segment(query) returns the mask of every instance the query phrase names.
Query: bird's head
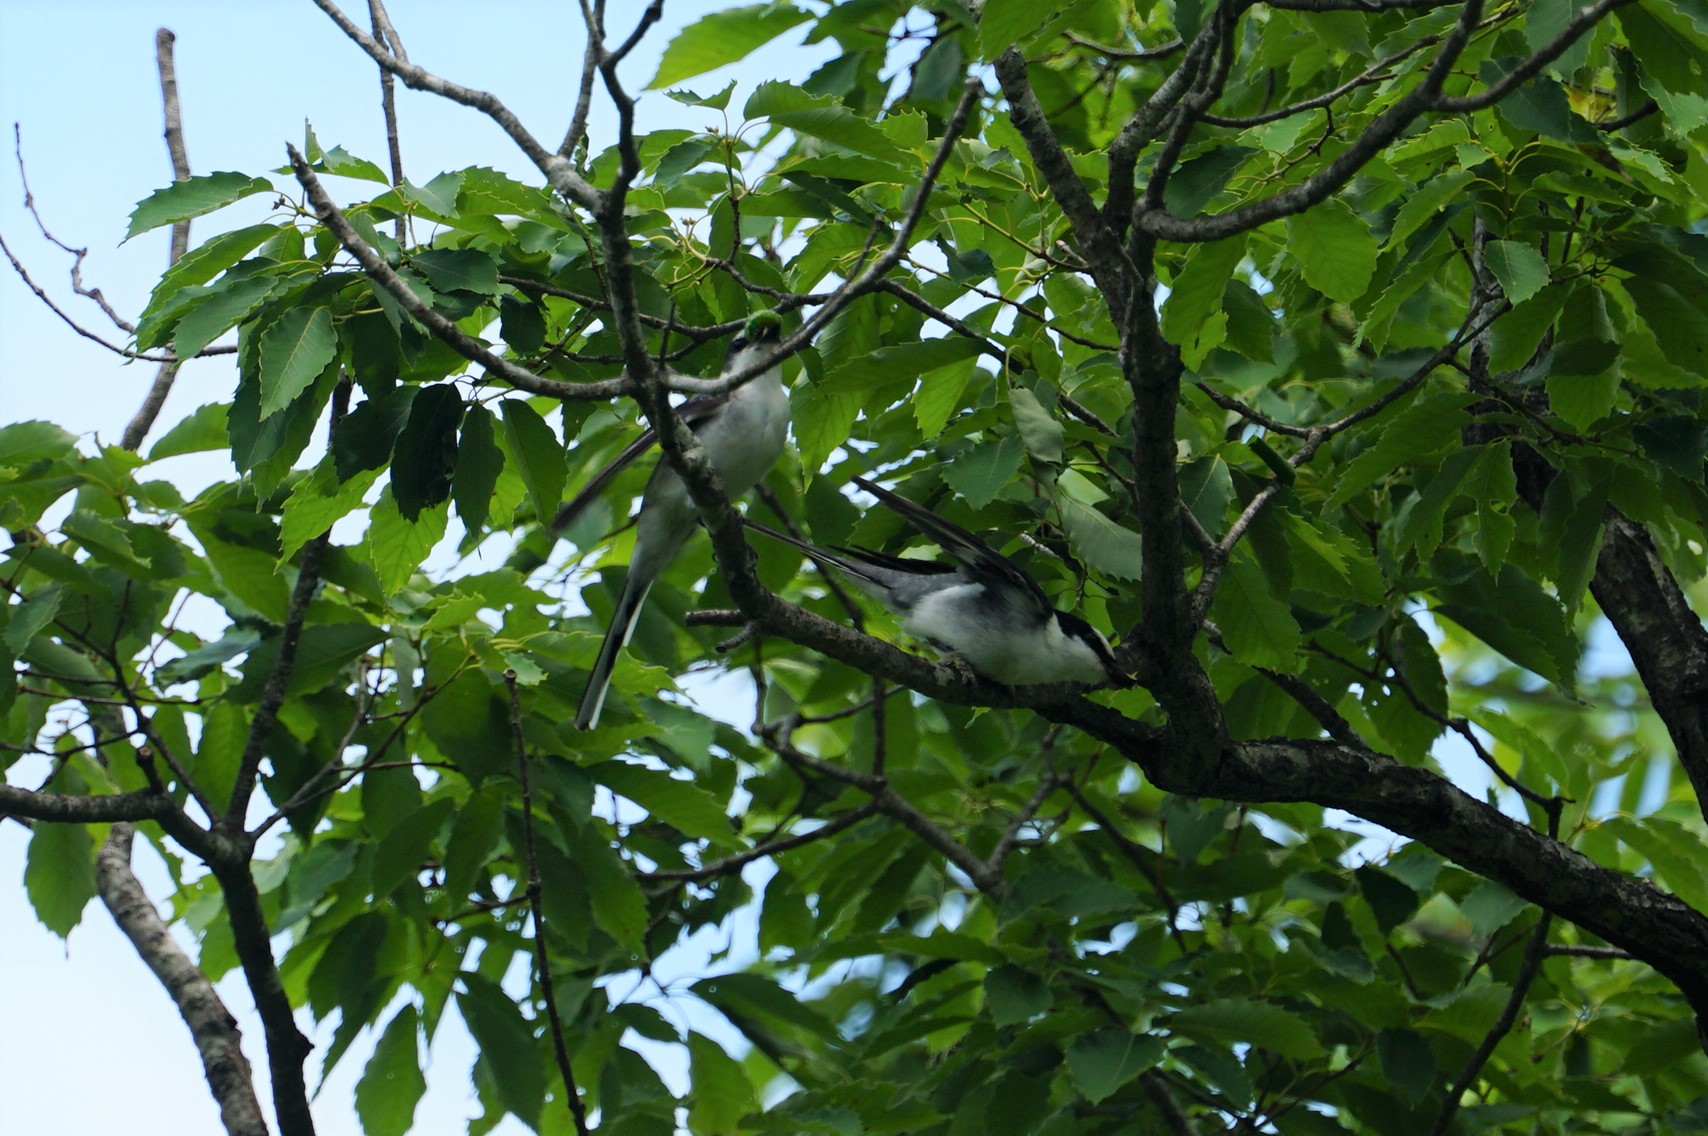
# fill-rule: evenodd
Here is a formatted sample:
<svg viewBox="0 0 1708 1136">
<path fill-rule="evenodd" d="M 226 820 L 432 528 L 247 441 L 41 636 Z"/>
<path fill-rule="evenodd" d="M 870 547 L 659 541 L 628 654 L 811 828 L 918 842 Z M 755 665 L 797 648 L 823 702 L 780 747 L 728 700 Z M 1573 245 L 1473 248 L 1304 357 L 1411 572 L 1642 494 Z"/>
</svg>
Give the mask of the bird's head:
<svg viewBox="0 0 1708 1136">
<path fill-rule="evenodd" d="M 776 344 L 781 338 L 783 322 L 781 315 L 772 309 L 760 309 L 748 318 L 741 331 L 730 344 L 730 353 L 732 357 L 737 353 L 754 346 Z"/>
</svg>

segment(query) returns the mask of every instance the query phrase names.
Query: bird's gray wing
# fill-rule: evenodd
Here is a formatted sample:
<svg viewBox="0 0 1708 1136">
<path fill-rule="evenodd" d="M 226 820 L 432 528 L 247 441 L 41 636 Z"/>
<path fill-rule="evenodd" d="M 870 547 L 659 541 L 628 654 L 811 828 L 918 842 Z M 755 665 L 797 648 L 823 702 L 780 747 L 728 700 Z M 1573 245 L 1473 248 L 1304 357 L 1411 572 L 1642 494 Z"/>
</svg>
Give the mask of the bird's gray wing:
<svg viewBox="0 0 1708 1136">
<path fill-rule="evenodd" d="M 1011 560 L 996 551 L 966 529 L 939 516 L 930 510 L 862 477 L 854 476 L 854 483 L 873 495 L 964 566 L 970 575 L 1000 589 L 1003 594 L 1028 603 L 1041 615 L 1054 614 L 1056 610 L 1035 580 Z"/>
<path fill-rule="evenodd" d="M 649 426 L 591 479 L 575 496 L 560 507 L 551 525 L 553 534 L 561 533 L 577 521 L 581 515 L 603 492 L 616 477 L 657 442 L 657 432 Z M 710 415 L 727 402 L 731 392 L 718 394 L 694 396 L 675 409 L 678 416 L 693 429 L 702 424 Z"/>
</svg>

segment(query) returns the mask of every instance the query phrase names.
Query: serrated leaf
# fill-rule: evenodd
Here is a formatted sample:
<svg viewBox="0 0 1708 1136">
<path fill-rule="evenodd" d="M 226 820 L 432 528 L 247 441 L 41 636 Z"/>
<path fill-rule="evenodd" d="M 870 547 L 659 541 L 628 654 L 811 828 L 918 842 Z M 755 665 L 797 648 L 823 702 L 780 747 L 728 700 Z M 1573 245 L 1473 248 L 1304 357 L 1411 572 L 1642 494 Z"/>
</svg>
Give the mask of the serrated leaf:
<svg viewBox="0 0 1708 1136">
<path fill-rule="evenodd" d="M 208 296 L 178 320 L 172 334 L 173 351 L 181 358 L 192 357 L 225 332 L 254 312 L 280 284 L 280 277 L 273 275 L 256 275 L 232 280 L 223 280 L 209 286 Z"/>
<path fill-rule="evenodd" d="M 25 891 L 37 917 L 44 926 L 63 939 L 80 921 L 83 910 L 96 893 L 94 862 L 94 844 L 87 826 L 82 824 L 37 823 L 30 838 L 24 872 Z"/>
<path fill-rule="evenodd" d="M 1222 1042 L 1242 1042 L 1270 1050 L 1283 1056 L 1301 1060 L 1310 1060 L 1321 1056 L 1323 1049 L 1304 1018 L 1278 1006 L 1263 1002 L 1223 999 L 1186 1007 L 1175 1014 L 1168 1024 L 1174 1031 L 1194 1037 Z"/>
<path fill-rule="evenodd" d="M 1384 1029 L 1377 1037 L 1377 1050 L 1383 1074 L 1388 1083 L 1397 1089 L 1407 1104 L 1415 1108 L 1427 1095 L 1440 1073 L 1433 1051 L 1422 1036 L 1410 1029 Z"/>
<path fill-rule="evenodd" d="M 769 81 L 760 84 L 744 106 L 743 116 L 748 119 L 766 118 L 773 124 L 821 139 L 890 164 L 910 169 L 918 165 L 917 160 L 864 117 L 857 115 L 833 97 L 815 95 L 785 82 Z"/>
<path fill-rule="evenodd" d="M 391 468 L 391 489 L 400 513 L 406 520 L 415 521 L 423 508 L 439 504 L 449 498 L 457 457 L 457 432 L 464 410 L 464 401 L 454 385 L 442 383 L 424 387 L 413 401 L 408 418 L 396 441 Z"/>
<path fill-rule="evenodd" d="M 1282 669 L 1291 668 L 1301 640 L 1300 628 L 1288 606 L 1271 591 L 1263 570 L 1242 545 L 1228 562 L 1215 597 L 1213 611 L 1225 643 L 1236 658 L 1253 665 Z"/>
<path fill-rule="evenodd" d="M 365 470 L 340 484 L 330 463 L 323 462 L 313 473 L 299 481 L 284 506 L 281 521 L 281 562 L 290 561 L 307 542 L 329 529 L 335 522 L 361 506 L 367 491 L 377 478 L 377 471 Z"/>
<path fill-rule="evenodd" d="M 494 297 L 499 291 L 498 266 L 490 255 L 477 249 L 431 249 L 414 255 L 409 262 L 437 292 L 466 291 Z"/>
<path fill-rule="evenodd" d="M 490 1076 L 502 1107 L 536 1129 L 547 1086 L 540 1054 L 536 1048 L 533 1030 L 504 990 L 485 976 L 465 970 L 456 975 L 463 988 L 457 992 L 457 1006 L 479 1049 L 481 1063 Z"/>
<path fill-rule="evenodd" d="M 659 67 L 646 89 L 656 90 L 743 59 L 759 47 L 810 18 L 810 14 L 788 3 L 765 3 L 744 6 L 708 14 L 679 32 L 665 48 Z M 695 99 L 694 105 L 706 105 L 706 100 Z"/>
<path fill-rule="evenodd" d="M 733 843 L 733 833 L 730 821 L 715 797 L 690 781 L 676 779 L 661 771 L 620 761 L 607 761 L 588 766 L 585 771 L 590 778 L 638 805 L 685 836 L 727 845 Z"/>
<path fill-rule="evenodd" d="M 448 509 L 442 505 L 422 510 L 413 523 L 402 516 L 388 487 L 371 509 L 367 546 L 370 561 L 378 576 L 382 588 L 387 595 L 395 594 L 405 585 L 445 533 Z"/>
<path fill-rule="evenodd" d="M 1017 47 L 1042 28 L 1051 13 L 1051 6 L 1038 4 L 1033 0 L 987 0 L 979 12 L 978 37 L 981 54 L 985 59 L 994 59 L 1012 46 Z"/>
<path fill-rule="evenodd" d="M 14 653 L 23 654 L 32 641 L 57 615 L 65 594 L 64 585 L 52 584 L 34 589 L 21 604 L 9 607 L 7 611 L 9 618 L 5 627 L 4 642 Z"/>
<path fill-rule="evenodd" d="M 413 402 L 423 387 L 411 385 L 397 387 L 376 398 L 368 398 L 344 417 L 333 431 L 331 449 L 339 481 L 347 481 L 361 471 L 381 468 L 390 460 L 397 436 L 408 420 Z"/>
<path fill-rule="evenodd" d="M 611 846 L 600 824 L 591 821 L 574 829 L 561 830 L 590 897 L 594 922 L 628 951 L 645 956 L 644 938 L 648 920 L 646 899 L 627 864 Z"/>
<path fill-rule="evenodd" d="M 964 404 L 963 396 L 975 369 L 969 360 L 964 365 L 941 368 L 922 380 L 918 390 L 911 402 L 914 419 L 922 437 L 933 438 L 940 433 L 948 421 Z"/>
<path fill-rule="evenodd" d="M 336 356 L 337 342 L 331 311 L 325 307 L 299 308 L 288 310 L 262 334 L 260 345 L 260 415 L 263 420 L 284 408 L 312 384 Z"/>
<path fill-rule="evenodd" d="M 1407 239 L 1436 217 L 1447 202 L 1457 196 L 1474 177 L 1470 171 L 1454 168 L 1425 179 L 1407 194 L 1397 213 L 1388 238 L 1388 249 L 1402 248 Z"/>
<path fill-rule="evenodd" d="M 982 348 L 975 341 L 957 336 L 917 341 L 884 347 L 847 359 L 829 371 L 817 388 L 818 393 L 827 395 L 849 392 L 863 392 L 903 382 L 909 383 L 936 370 L 976 356 Z"/>
<path fill-rule="evenodd" d="M 1172 342 L 1182 344 L 1195 339 L 1211 315 L 1221 311 L 1223 298 L 1235 270 L 1245 254 L 1246 239 L 1243 234 L 1234 238 L 1201 244 L 1192 249 L 1184 266 L 1176 275 L 1162 309 L 1161 326 L 1163 335 Z"/>
<path fill-rule="evenodd" d="M 76 437 L 55 424 L 38 420 L 32 420 L 0 427 L 0 467 L 23 467 L 38 461 L 66 456 L 74 451 Z"/>
<path fill-rule="evenodd" d="M 1166 1047 L 1161 1037 L 1110 1029 L 1076 1036 L 1068 1045 L 1065 1053 L 1068 1070 L 1081 1094 L 1092 1104 L 1102 1101 L 1141 1073 L 1158 1064 Z"/>
<path fill-rule="evenodd" d="M 986 1005 L 996 1026 L 1003 1027 L 1021 1024 L 1048 1010 L 1053 1000 L 1048 986 L 1036 973 L 1011 965 L 1003 965 L 990 970 L 985 977 L 984 986 Z"/>
<path fill-rule="evenodd" d="M 1142 539 L 1140 534 L 1117 524 L 1100 511 L 1063 494 L 1057 497 L 1064 526 L 1075 554 L 1089 567 L 1102 574 L 1116 579 L 1137 580 L 1142 577 Z"/>
<path fill-rule="evenodd" d="M 1463 392 L 1451 392 L 1417 400 L 1387 422 L 1374 443 L 1339 471 L 1339 481 L 1324 510 L 1333 510 L 1378 479 L 1392 473 L 1415 459 L 1458 440 L 1462 425 L 1469 420 L 1463 409 L 1476 397 Z"/>
<path fill-rule="evenodd" d="M 1024 455 L 1024 446 L 1020 439 L 1011 435 L 977 444 L 943 469 L 943 479 L 976 509 L 982 509 L 1015 479 Z"/>
<path fill-rule="evenodd" d="M 199 246 L 190 250 L 167 271 L 155 287 L 148 307 L 153 308 L 183 288 L 204 284 L 237 262 L 264 242 L 280 233 L 281 226 L 273 224 L 260 224 L 217 235 Z"/>
<path fill-rule="evenodd" d="M 150 462 L 184 454 L 222 449 L 228 444 L 228 404 L 216 403 L 202 406 L 172 427 L 156 441 L 149 451 L 148 458 Z"/>
<path fill-rule="evenodd" d="M 504 455 L 497 443 L 492 414 L 483 405 L 471 404 L 463 417 L 456 467 L 452 480 L 452 493 L 458 516 L 470 534 L 477 534 L 486 523 L 493 493 L 504 464 Z"/>
<path fill-rule="evenodd" d="M 1521 303 L 1535 295 L 1549 282 L 1549 268 L 1546 261 L 1536 249 L 1526 244 L 1507 240 L 1488 241 L 1484 248 L 1484 262 L 1500 284 L 1508 300 L 1515 304 Z"/>
<path fill-rule="evenodd" d="M 687 1041 L 690 1062 L 691 1088 L 689 1111 L 689 1129 L 698 1136 L 738 1136 L 741 1120 L 758 1107 L 753 1085 L 742 1065 L 715 1042 L 696 1032 L 690 1032 Z"/>
<path fill-rule="evenodd" d="M 1474 939 L 1486 939 L 1507 925 L 1528 906 L 1528 902 L 1494 880 L 1486 880 L 1479 884 L 1463 899 L 1458 901 L 1457 906 L 1470 922 Z"/>
<path fill-rule="evenodd" d="M 1065 432 L 1064 427 L 1042 404 L 1032 390 L 1019 386 L 1011 386 L 1009 390 L 1010 403 L 1016 425 L 1028 452 L 1034 460 L 1055 464 L 1063 461 Z M 925 436 L 932 437 L 936 431 L 927 431 Z"/>
<path fill-rule="evenodd" d="M 1708 315 L 1666 283 L 1645 277 L 1634 277 L 1621 282 L 1633 302 L 1639 317 L 1652 333 L 1654 341 L 1667 361 L 1695 375 L 1708 377 Z"/>
<path fill-rule="evenodd" d="M 427 1087 L 419 1058 L 417 1012 L 413 1005 L 405 1005 L 395 1014 L 382 1033 L 354 1091 L 356 1111 L 366 1136 L 403 1136 L 412 1128 L 416 1109 Z"/>
<path fill-rule="evenodd" d="M 186 179 L 156 191 L 137 205 L 130 218 L 126 239 L 160 226 L 204 215 L 254 194 L 277 192 L 269 181 L 234 172 L 216 172 Z"/>
<path fill-rule="evenodd" d="M 1288 248 L 1307 283 L 1331 299 L 1351 304 L 1363 296 L 1373 277 L 1378 257 L 1378 246 L 1368 224 L 1339 199 L 1331 199 L 1288 219 Z"/>
<path fill-rule="evenodd" d="M 567 460 L 562 443 L 537 411 L 522 399 L 510 398 L 499 403 L 510 456 L 515 458 L 517 467 L 534 503 L 536 515 L 542 522 L 554 517 L 562 498 L 567 475 Z"/>
</svg>

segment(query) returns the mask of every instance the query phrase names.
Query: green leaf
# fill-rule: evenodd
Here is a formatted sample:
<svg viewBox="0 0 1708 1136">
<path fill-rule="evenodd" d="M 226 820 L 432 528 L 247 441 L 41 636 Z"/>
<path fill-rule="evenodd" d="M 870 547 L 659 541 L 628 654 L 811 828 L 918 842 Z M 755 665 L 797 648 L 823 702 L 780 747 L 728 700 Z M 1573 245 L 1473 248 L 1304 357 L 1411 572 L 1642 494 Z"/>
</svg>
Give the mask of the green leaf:
<svg viewBox="0 0 1708 1136">
<path fill-rule="evenodd" d="M 63 940 L 80 921 L 83 910 L 96 893 L 94 862 L 94 843 L 85 824 L 37 823 L 29 842 L 24 873 L 24 886 L 29 900 L 42 924 Z"/>
<path fill-rule="evenodd" d="M 464 970 L 456 976 L 463 987 L 457 994 L 457 1005 L 480 1051 L 480 1062 L 491 1078 L 502 1107 L 536 1130 L 547 1087 L 540 1053 L 536 1046 L 532 1027 L 523 1019 L 515 1004 L 497 983 L 477 973 Z"/>
<path fill-rule="evenodd" d="M 986 974 L 984 985 L 986 1003 L 995 1026 L 1002 1027 L 1022 1024 L 1047 1011 L 1053 1002 L 1048 985 L 1033 971 L 1010 965 L 995 967 Z"/>
<path fill-rule="evenodd" d="M 940 434 L 947 422 L 965 403 L 964 397 L 968 384 L 976 370 L 970 359 L 960 365 L 942 368 L 923 378 L 912 402 L 913 415 L 921 437 L 932 438 Z"/>
<path fill-rule="evenodd" d="M 377 478 L 375 470 L 362 471 L 346 481 L 338 484 L 332 464 L 324 461 L 310 475 L 299 481 L 284 505 L 281 521 L 281 562 L 290 561 L 307 542 L 330 529 L 333 524 L 362 505 L 367 492 Z"/>
<path fill-rule="evenodd" d="M 65 588 L 57 583 L 35 589 L 21 604 L 8 608 L 9 620 L 5 629 L 4 642 L 14 653 L 23 654 L 34 638 L 53 621 L 59 610 L 65 595 Z"/>
<path fill-rule="evenodd" d="M 1139 533 L 1119 525 L 1099 510 L 1060 493 L 1057 499 L 1065 529 L 1075 553 L 1089 567 L 1102 574 L 1116 579 L 1137 580 L 1142 577 L 1142 539 Z"/>
<path fill-rule="evenodd" d="M 411 385 L 397 387 L 376 398 L 370 397 L 345 416 L 333 431 L 331 448 L 338 481 L 348 481 L 361 471 L 381 468 L 390 460 L 396 439 L 408 420 L 414 400 L 423 388 Z"/>
<path fill-rule="evenodd" d="M 804 469 L 819 470 L 835 450 L 848 440 L 862 407 L 862 399 L 857 393 L 824 394 L 811 384 L 802 382 L 791 393 L 791 425 Z"/>
<path fill-rule="evenodd" d="M 368 544 L 369 559 L 379 577 L 381 587 L 387 595 L 395 594 L 405 585 L 444 534 L 447 523 L 447 509 L 442 506 L 424 509 L 413 522 L 403 518 L 388 488 L 371 508 Z"/>
<path fill-rule="evenodd" d="M 466 291 L 489 296 L 496 296 L 500 289 L 497 264 L 489 254 L 476 249 L 434 249 L 414 254 L 410 262 L 437 292 Z"/>
<path fill-rule="evenodd" d="M 1667 283 L 1646 277 L 1633 277 L 1622 282 L 1635 307 L 1637 314 L 1653 335 L 1654 341 L 1667 361 L 1695 375 L 1708 377 L 1708 315 Z"/>
<path fill-rule="evenodd" d="M 811 14 L 788 3 L 773 2 L 749 5 L 708 14 L 679 32 L 666 47 L 657 71 L 646 89 L 655 90 L 741 60 L 762 45 L 811 18 Z"/>
<path fill-rule="evenodd" d="M 753 1085 L 741 1063 L 729 1056 L 720 1045 L 692 1030 L 687 1039 L 692 1087 L 688 1114 L 689 1130 L 699 1136 L 738 1136 L 741 1120 L 758 1108 Z"/>
<path fill-rule="evenodd" d="M 277 192 L 268 180 L 233 172 L 216 172 L 186 179 L 154 192 L 137 205 L 130 218 L 126 239 L 160 226 L 204 215 L 254 194 Z"/>
<path fill-rule="evenodd" d="M 1235 270 L 1245 255 L 1246 237 L 1242 235 L 1234 238 L 1196 245 L 1190 252 L 1185 265 L 1176 275 L 1163 306 L 1161 325 L 1163 335 L 1173 343 L 1186 343 L 1195 338 L 1212 313 L 1221 311 L 1224 296 Z"/>
<path fill-rule="evenodd" d="M 561 502 L 567 475 L 567 462 L 563 446 L 551 428 L 534 408 L 521 399 L 509 398 L 500 403 L 502 417 L 510 456 L 515 458 L 519 472 L 531 495 L 537 518 L 543 523 L 554 517 Z"/>
<path fill-rule="evenodd" d="M 1178 1011 L 1168 1023 L 1174 1031 L 1203 1040 L 1234 1043 L 1243 1042 L 1298 1060 L 1312 1060 L 1322 1055 L 1322 1048 L 1306 1020 L 1299 1015 L 1269 1003 L 1245 1000 L 1223 999 L 1192 1005 Z"/>
<path fill-rule="evenodd" d="M 1373 277 L 1378 256 L 1378 245 L 1369 225 L 1341 200 L 1331 199 L 1288 219 L 1288 247 L 1307 283 L 1331 299 L 1350 304 L 1363 296 Z"/>
<path fill-rule="evenodd" d="M 1486 880 L 1479 884 L 1463 899 L 1457 905 L 1470 922 L 1473 936 L 1478 939 L 1486 939 L 1505 926 L 1528 906 L 1528 902 L 1493 880 Z"/>
<path fill-rule="evenodd" d="M 192 357 L 230 328 L 250 315 L 265 301 L 280 284 L 280 277 L 273 275 L 256 275 L 234 279 L 227 278 L 209 286 L 208 296 L 176 322 L 172 337 L 173 351 L 181 358 Z M 145 342 L 139 334 L 139 343 Z"/>
<path fill-rule="evenodd" d="M 1244 545 L 1238 547 L 1226 567 L 1212 607 L 1224 641 L 1235 657 L 1252 665 L 1290 670 L 1301 641 L 1300 629 L 1288 606 L 1273 594 L 1263 571 Z"/>
<path fill-rule="evenodd" d="M 571 857 L 581 874 L 589 895 L 595 924 L 630 952 L 645 956 L 644 936 L 648 920 L 646 900 L 628 865 L 611 845 L 600 822 L 590 820 L 576 828 L 560 830 L 570 848 Z"/>
<path fill-rule="evenodd" d="M 942 477 L 976 509 L 983 509 L 1005 488 L 1012 483 L 1018 472 L 1024 455 L 1024 445 L 1018 437 L 1007 435 L 992 441 L 981 442 L 944 468 Z"/>
<path fill-rule="evenodd" d="M 419 808 L 396 822 L 375 847 L 370 869 L 370 885 L 372 894 L 377 901 L 384 901 L 399 885 L 419 874 L 446 819 L 456 803 L 447 798 L 442 798 L 427 806 Z"/>
<path fill-rule="evenodd" d="M 417 1012 L 413 1005 L 404 1005 L 393 1017 L 384 1030 L 355 1088 L 355 1108 L 366 1136 L 404 1136 L 413 1126 L 414 1114 L 427 1087 L 419 1060 Z"/>
<path fill-rule="evenodd" d="M 260 224 L 217 235 L 198 247 L 190 250 L 165 273 L 154 289 L 149 308 L 153 308 L 184 288 L 204 284 L 240 260 L 258 246 L 281 232 L 281 226 L 273 224 Z"/>
<path fill-rule="evenodd" d="M 504 464 L 504 455 L 497 443 L 493 415 L 479 403 L 469 405 L 463 417 L 456 467 L 452 480 L 452 493 L 458 516 L 470 534 L 478 534 L 486 522 L 493 493 Z"/>
<path fill-rule="evenodd" d="M 1641 818 L 1611 817 L 1602 823 L 1609 832 L 1648 862 L 1662 883 L 1680 899 L 1698 910 L 1708 909 L 1708 871 L 1702 866 L 1701 839 L 1687 828 L 1657 815 Z"/>
<path fill-rule="evenodd" d="M 1066 1061 L 1069 1072 L 1081 1095 L 1092 1105 L 1102 1101 L 1144 1071 L 1155 1066 L 1161 1059 L 1165 1046 L 1162 1038 L 1123 1030 L 1106 1029 L 1076 1036 L 1066 1048 Z"/>
<path fill-rule="evenodd" d="M 1526 244 L 1505 240 L 1489 241 L 1484 248 L 1484 262 L 1500 284 L 1508 300 L 1515 304 L 1521 303 L 1535 295 L 1549 282 L 1549 268 L 1546 261 L 1536 249 Z"/>
<path fill-rule="evenodd" d="M 312 384 L 337 355 L 337 340 L 330 310 L 323 307 L 305 308 L 297 307 L 286 312 L 262 334 L 260 344 L 260 417 L 264 419 L 284 408 Z"/>
<path fill-rule="evenodd" d="M 1011 47 L 1018 47 L 1034 33 L 1040 30 L 1051 13 L 1051 6 L 1038 4 L 1033 0 L 987 0 L 979 14 L 978 33 L 980 52 L 983 58 L 993 60 Z"/>
<path fill-rule="evenodd" d="M 418 518 L 422 509 L 444 502 L 450 495 L 457 458 L 457 430 L 464 412 L 464 401 L 454 385 L 442 383 L 424 387 L 413 401 L 408 418 L 396 441 L 391 467 L 391 488 L 401 516 L 412 522 Z"/>
<path fill-rule="evenodd" d="M 466 899 L 498 848 L 504 833 L 504 815 L 503 806 L 497 795 L 488 789 L 471 794 L 465 805 L 458 811 L 446 844 L 444 890 L 455 901 Z"/>
<path fill-rule="evenodd" d="M 831 369 L 816 389 L 822 394 L 868 391 L 903 382 L 910 383 L 937 370 L 980 354 L 981 346 L 973 340 L 957 336 L 917 341 L 879 348 L 868 353 L 847 359 Z"/>
<path fill-rule="evenodd" d="M 1443 172 L 1425 179 L 1407 194 L 1397 213 L 1388 238 L 1388 249 L 1398 249 L 1404 247 L 1406 240 L 1439 215 L 1444 205 L 1458 198 L 1474 176 L 1469 170 L 1456 169 Z"/>
<path fill-rule="evenodd" d="M 1384 1029 L 1377 1037 L 1377 1048 L 1383 1074 L 1388 1083 L 1396 1088 L 1407 1104 L 1414 1108 L 1420 1104 L 1438 1078 L 1439 1070 L 1433 1052 L 1425 1039 L 1411 1029 Z"/>
<path fill-rule="evenodd" d="M 1012 384 L 1009 389 L 1010 403 L 1016 425 L 1030 455 L 1036 461 L 1058 464 L 1063 461 L 1065 432 L 1061 423 L 1047 410 L 1032 390 Z M 936 430 L 926 431 L 926 437 L 934 436 Z"/>
<path fill-rule="evenodd" d="M 32 420 L 0 427 L 0 468 L 20 468 L 36 462 L 70 455 L 74 451 L 76 438 L 58 426 L 44 421 Z"/>
<path fill-rule="evenodd" d="M 678 780 L 661 771 L 620 761 L 606 761 L 586 767 L 586 773 L 593 780 L 634 803 L 687 837 L 728 845 L 734 842 L 732 823 L 715 797 L 689 780 Z"/>
<path fill-rule="evenodd" d="M 806 134 L 893 165 L 913 169 L 920 163 L 867 119 L 856 114 L 832 97 L 814 95 L 794 85 L 779 81 L 767 81 L 759 85 L 743 108 L 745 119 L 767 119 L 773 124 Z"/>
<path fill-rule="evenodd" d="M 1474 400 L 1474 396 L 1461 392 L 1451 392 L 1417 400 L 1395 415 L 1377 434 L 1375 443 L 1340 469 L 1338 484 L 1323 510 L 1331 510 L 1349 501 L 1355 494 L 1418 458 L 1458 441 L 1461 427 L 1469 420 L 1463 409 Z"/>
<path fill-rule="evenodd" d="M 150 462 L 184 454 L 224 449 L 228 442 L 228 404 L 214 403 L 203 406 L 176 424 L 158 439 L 148 452 Z"/>
</svg>

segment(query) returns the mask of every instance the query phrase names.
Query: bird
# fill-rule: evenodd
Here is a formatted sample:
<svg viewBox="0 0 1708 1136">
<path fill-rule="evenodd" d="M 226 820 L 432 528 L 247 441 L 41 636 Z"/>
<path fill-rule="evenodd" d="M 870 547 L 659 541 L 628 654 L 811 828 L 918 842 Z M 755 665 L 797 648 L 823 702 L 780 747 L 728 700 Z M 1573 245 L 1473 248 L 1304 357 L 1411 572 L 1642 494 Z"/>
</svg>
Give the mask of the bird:
<svg viewBox="0 0 1708 1136">
<path fill-rule="evenodd" d="M 858 475 L 853 481 L 942 548 L 956 563 L 897 557 L 857 547 L 828 550 L 750 520 L 748 526 L 796 548 L 820 563 L 836 568 L 882 605 L 901 616 L 904 630 L 963 660 L 980 677 L 1009 686 L 1064 682 L 1131 685 L 1105 638 L 1080 616 L 1056 610 L 1035 579 L 967 530 L 912 501 Z"/>
<path fill-rule="evenodd" d="M 597 727 L 617 658 L 630 640 L 649 591 L 700 522 L 698 511 L 679 476 L 661 459 L 646 484 L 636 525 L 637 533 L 629 569 L 578 710 L 575 726 L 584 731 Z M 789 396 L 781 381 L 780 366 L 774 365 L 742 385 L 722 394 L 694 397 L 677 408 L 677 414 L 696 434 L 731 499 L 744 494 L 771 469 L 783 452 L 789 428 Z M 722 374 L 734 374 L 770 354 L 781 338 L 781 317 L 767 309 L 752 315 L 730 345 Z M 649 428 L 602 470 L 576 496 L 561 507 L 551 526 L 555 533 L 568 528 L 620 471 L 656 442 L 656 432 Z"/>
</svg>

